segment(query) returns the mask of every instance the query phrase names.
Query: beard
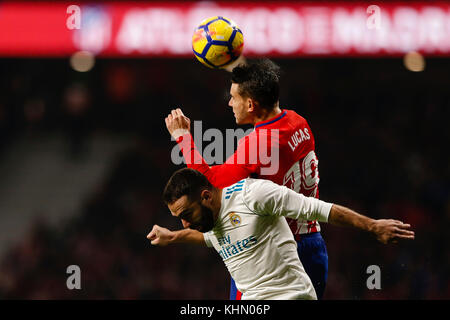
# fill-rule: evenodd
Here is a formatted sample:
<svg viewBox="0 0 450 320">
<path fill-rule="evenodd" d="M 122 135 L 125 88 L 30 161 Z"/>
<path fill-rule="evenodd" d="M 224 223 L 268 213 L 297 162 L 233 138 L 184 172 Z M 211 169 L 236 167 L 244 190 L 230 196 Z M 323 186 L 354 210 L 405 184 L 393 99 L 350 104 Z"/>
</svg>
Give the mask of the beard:
<svg viewBox="0 0 450 320">
<path fill-rule="evenodd" d="M 203 232 L 207 232 L 213 229 L 214 225 L 214 218 L 213 211 L 205 206 L 201 205 L 201 212 L 199 221 L 196 222 L 191 224 L 189 228 L 194 229 L 203 233 Z"/>
</svg>

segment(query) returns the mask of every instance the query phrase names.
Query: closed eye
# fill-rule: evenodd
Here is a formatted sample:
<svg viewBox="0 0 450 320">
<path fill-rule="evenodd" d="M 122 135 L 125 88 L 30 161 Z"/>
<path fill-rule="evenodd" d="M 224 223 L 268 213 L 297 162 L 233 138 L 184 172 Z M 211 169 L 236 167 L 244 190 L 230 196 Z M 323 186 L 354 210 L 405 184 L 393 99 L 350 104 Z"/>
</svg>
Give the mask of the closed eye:
<svg viewBox="0 0 450 320">
<path fill-rule="evenodd" d="M 178 216 L 180 219 L 187 220 L 192 216 L 192 211 L 190 210 L 186 210 L 184 211 Z"/>
</svg>

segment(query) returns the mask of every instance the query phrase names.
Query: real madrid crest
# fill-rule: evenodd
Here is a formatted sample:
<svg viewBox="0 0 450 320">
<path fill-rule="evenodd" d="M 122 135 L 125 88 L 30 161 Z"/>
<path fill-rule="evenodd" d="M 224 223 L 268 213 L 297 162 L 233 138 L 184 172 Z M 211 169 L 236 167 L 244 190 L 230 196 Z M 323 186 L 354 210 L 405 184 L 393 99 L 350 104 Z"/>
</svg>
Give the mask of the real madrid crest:
<svg viewBox="0 0 450 320">
<path fill-rule="evenodd" d="M 230 216 L 230 221 L 233 226 L 236 226 L 240 224 L 241 222 L 241 218 L 238 214 L 234 213 L 233 212 Z"/>
</svg>

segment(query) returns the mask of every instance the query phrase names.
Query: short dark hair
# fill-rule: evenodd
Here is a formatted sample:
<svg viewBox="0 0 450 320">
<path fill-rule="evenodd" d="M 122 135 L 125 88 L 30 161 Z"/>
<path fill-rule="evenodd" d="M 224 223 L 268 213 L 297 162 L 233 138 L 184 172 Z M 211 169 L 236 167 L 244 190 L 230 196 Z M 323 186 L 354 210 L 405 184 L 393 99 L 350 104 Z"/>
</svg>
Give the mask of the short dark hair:
<svg viewBox="0 0 450 320">
<path fill-rule="evenodd" d="M 189 199 L 198 199 L 202 190 L 206 189 L 210 190 L 212 189 L 212 185 L 204 175 L 197 171 L 193 169 L 188 168 L 180 169 L 173 173 L 166 185 L 163 194 L 163 199 L 166 204 L 170 204 L 174 202 L 183 196 L 187 195 Z"/>
<path fill-rule="evenodd" d="M 271 110 L 279 99 L 279 89 L 280 67 L 270 60 L 268 59 L 258 59 L 256 60 L 248 61 L 247 64 L 242 64 L 232 69 L 231 82 L 234 83 L 239 84 L 239 94 L 253 99 L 259 103 L 260 107 Z"/>
</svg>

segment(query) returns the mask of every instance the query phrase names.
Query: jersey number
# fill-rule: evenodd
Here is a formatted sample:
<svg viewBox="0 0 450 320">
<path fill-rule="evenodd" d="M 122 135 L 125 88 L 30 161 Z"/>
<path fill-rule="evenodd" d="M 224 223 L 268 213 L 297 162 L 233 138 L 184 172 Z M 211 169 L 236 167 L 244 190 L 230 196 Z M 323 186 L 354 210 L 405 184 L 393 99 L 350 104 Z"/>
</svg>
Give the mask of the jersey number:
<svg viewBox="0 0 450 320">
<path fill-rule="evenodd" d="M 292 167 L 288 170 L 283 179 L 283 185 L 288 187 L 293 190 L 306 196 L 310 196 L 315 197 L 317 192 L 319 181 L 318 160 L 314 151 L 310 151 L 302 160 L 296 162 Z"/>
</svg>

